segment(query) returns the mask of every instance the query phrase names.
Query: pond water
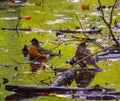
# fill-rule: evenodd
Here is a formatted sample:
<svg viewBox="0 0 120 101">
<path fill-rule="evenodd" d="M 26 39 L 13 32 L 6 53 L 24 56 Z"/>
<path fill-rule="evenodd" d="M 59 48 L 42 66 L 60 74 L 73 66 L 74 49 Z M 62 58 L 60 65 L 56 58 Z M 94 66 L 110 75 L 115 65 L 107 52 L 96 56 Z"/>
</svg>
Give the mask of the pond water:
<svg viewBox="0 0 120 101">
<path fill-rule="evenodd" d="M 72 99 L 70 95 L 57 95 L 51 94 L 51 96 L 21 96 L 11 95 L 14 94 L 5 90 L 5 85 L 33 85 L 46 86 L 50 84 L 50 82 L 53 82 L 55 78 L 54 71 L 49 68 L 48 67 L 45 71 L 40 69 L 38 73 L 31 73 L 28 58 L 24 58 L 24 57 L 21 50 L 25 44 L 29 45 L 30 43 L 31 45 L 30 40 L 35 37 L 45 42 L 46 43 L 42 45 L 50 49 L 57 46 L 49 43 L 49 41 L 53 41 L 55 38 L 55 32 L 46 33 L 41 31 L 32 32 L 26 35 L 27 31 L 23 31 L 9 30 L 3 30 L 1 29 L 5 27 L 10 28 L 16 28 L 16 26 L 18 22 L 17 16 L 19 15 L 19 10 L 21 10 L 21 16 L 23 11 L 23 15 L 31 15 L 33 18 L 31 21 L 26 21 L 24 20 L 20 22 L 19 26 L 25 28 L 33 27 L 38 28 L 44 29 L 45 27 L 48 31 L 49 30 L 57 28 L 59 29 L 62 28 L 72 28 L 67 26 L 72 22 L 74 18 L 76 22 L 76 19 L 68 13 L 67 15 L 65 11 L 63 14 L 59 8 L 60 12 L 54 10 L 53 15 L 52 17 L 56 17 L 55 19 L 49 18 L 51 13 L 47 14 L 49 20 L 43 20 L 47 18 L 45 18 L 43 13 L 40 13 L 41 15 L 34 13 L 30 13 L 37 10 L 37 7 L 34 8 L 30 7 L 31 11 L 27 13 L 23 10 L 27 10 L 30 11 L 24 6 L 25 7 L 13 6 L 13 4 L 11 9 L 6 6 L 7 9 L 0 10 L 0 101 L 6 101 L 11 98 L 16 100 L 16 101 L 20 100 L 27 101 L 65 101 L 63 100 L 69 101 L 76 100 L 76 99 Z M 98 62 L 98 64 L 103 70 L 103 72 L 96 72 L 92 74 L 85 74 L 79 73 L 73 81 L 71 85 L 71 87 L 90 87 L 95 85 L 98 84 L 105 87 L 111 88 L 115 88 L 117 90 L 116 91 L 120 92 L 120 63 L 118 59 L 114 61 L 110 60 L 107 60 Z M 55 68 L 62 67 L 66 67 L 70 68 L 71 66 L 68 64 L 66 64 L 66 60 L 72 57 L 75 51 L 76 43 L 71 43 L 69 46 L 67 45 L 60 46 L 59 48 L 54 51 L 57 52 L 61 48 L 63 55 L 64 53 L 63 57 L 56 57 L 47 62 L 49 63 L 47 64 L 52 64 Z M 68 9 L 72 12 L 73 12 L 72 7 L 74 8 L 77 4 L 71 5 L 67 1 L 68 5 L 68 6 L 64 8 Z M 38 81 L 49 78 L 46 82 L 46 84 L 41 83 Z M 82 2 L 84 0 L 66 0 L 68 1 L 77 2 L 81 1 Z M 41 22 L 35 23 L 39 21 L 39 17 L 43 17 L 42 18 Z M 45 8 L 40 8 L 41 11 Z M 77 99 L 79 100 L 83 101 L 83 99 Z M 41 28 L 40 26 L 42 22 L 42 26 Z M 63 4 L 66 2 L 62 2 Z M 46 8 L 49 12 L 48 8 Z M 36 18 L 35 20 L 34 18 L 35 16 Z M 47 3 L 45 6 L 48 5 Z M 69 34 L 68 37 L 70 37 Z M 4 80 L 7 79 L 7 81 Z M 49 7 L 51 6 L 50 4 Z M 58 25 L 55 24 L 60 24 Z"/>
</svg>

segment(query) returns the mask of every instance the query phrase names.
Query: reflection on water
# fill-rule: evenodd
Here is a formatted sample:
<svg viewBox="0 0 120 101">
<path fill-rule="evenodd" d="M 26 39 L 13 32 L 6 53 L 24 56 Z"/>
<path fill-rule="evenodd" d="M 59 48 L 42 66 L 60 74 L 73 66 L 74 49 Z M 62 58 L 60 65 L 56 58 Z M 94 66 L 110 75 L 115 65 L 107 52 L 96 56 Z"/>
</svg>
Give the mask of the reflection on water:
<svg viewBox="0 0 120 101">
<path fill-rule="evenodd" d="M 92 70 L 88 71 L 78 72 L 75 78 L 75 80 L 77 84 L 78 87 L 86 87 L 91 83 L 95 76 L 97 72 L 95 70 Z"/>
<path fill-rule="evenodd" d="M 24 95 L 16 94 L 12 94 L 14 95 L 7 96 L 5 99 L 5 101 L 11 101 L 16 100 L 17 101 L 22 100 L 29 99 L 33 98 L 31 99 L 35 99 L 39 97 L 40 99 L 40 96 L 32 95 Z"/>
<path fill-rule="evenodd" d="M 76 78 L 74 78 L 79 88 L 80 87 L 84 87 L 82 88 L 86 87 L 91 83 L 95 76 L 97 72 L 95 69 L 91 69 L 87 70 L 79 70 L 75 71 L 78 73 L 74 73 L 77 75 L 73 76 Z M 6 97 L 5 99 L 8 100 L 20 100 L 32 98 L 35 98 L 40 96 L 40 92 L 38 95 L 38 92 L 36 96 L 34 92 L 34 95 L 33 93 L 29 95 L 24 94 L 20 93 L 21 94 L 14 94 Z M 65 96 L 63 93 L 62 96 Z M 73 95 L 68 95 L 71 96 Z M 47 90 L 47 87 L 46 88 Z"/>
</svg>

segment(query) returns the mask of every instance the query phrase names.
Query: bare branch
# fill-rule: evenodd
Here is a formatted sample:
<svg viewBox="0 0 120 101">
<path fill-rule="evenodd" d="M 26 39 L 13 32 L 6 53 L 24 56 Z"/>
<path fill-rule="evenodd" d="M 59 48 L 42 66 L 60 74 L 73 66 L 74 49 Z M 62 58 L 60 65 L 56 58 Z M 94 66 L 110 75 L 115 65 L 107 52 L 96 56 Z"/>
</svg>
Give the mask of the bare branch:
<svg viewBox="0 0 120 101">
<path fill-rule="evenodd" d="M 117 40 L 114 35 L 111 27 L 112 21 L 113 12 L 116 4 L 118 0 L 115 0 L 114 4 L 111 11 L 110 18 L 110 22 L 108 23 L 105 18 L 103 9 L 101 3 L 101 1 L 99 0 L 98 1 L 102 15 L 102 17 L 100 18 L 102 18 L 104 22 L 107 26 L 109 29 L 110 34 L 112 37 L 114 42 L 119 46 L 120 46 L 119 42 Z"/>
<path fill-rule="evenodd" d="M 115 6 L 118 1 L 119 0 L 115 0 L 114 4 L 111 11 L 110 18 L 110 24 L 109 22 L 110 26 L 112 23 L 112 19 L 113 13 Z"/>
</svg>

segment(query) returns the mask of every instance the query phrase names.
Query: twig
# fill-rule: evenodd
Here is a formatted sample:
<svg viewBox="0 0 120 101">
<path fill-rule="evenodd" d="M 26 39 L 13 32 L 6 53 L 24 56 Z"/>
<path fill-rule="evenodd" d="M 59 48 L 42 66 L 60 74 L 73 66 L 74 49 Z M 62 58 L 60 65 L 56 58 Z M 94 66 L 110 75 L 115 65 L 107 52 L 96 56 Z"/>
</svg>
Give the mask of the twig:
<svg viewBox="0 0 120 101">
<path fill-rule="evenodd" d="M 64 41 L 58 44 L 57 45 L 57 46 L 49 50 L 51 51 L 57 48 L 64 43 L 68 41 L 80 41 L 80 39 L 69 39 L 71 40 Z M 81 37 L 81 39 L 82 39 L 82 38 Z"/>
<path fill-rule="evenodd" d="M 114 5 L 113 4 L 110 16 L 110 26 L 112 22 L 112 20 L 113 12 L 116 4 L 118 1 L 119 0 L 115 0 Z"/>
<path fill-rule="evenodd" d="M 38 82 L 38 80 L 35 79 L 35 77 L 33 75 L 29 75 L 27 76 L 32 81 L 35 83 L 39 85 L 40 83 Z M 31 77 L 33 77 L 33 79 Z M 33 79 L 34 79 L 34 80 Z"/>
<path fill-rule="evenodd" d="M 92 42 L 92 43 L 101 48 L 104 49 L 104 47 L 100 44 L 96 42 Z"/>
<path fill-rule="evenodd" d="M 15 60 L 11 60 L 14 62 L 18 64 L 26 64 L 30 63 L 30 61 L 26 62 L 19 62 Z"/>
<path fill-rule="evenodd" d="M 54 75 L 53 77 L 49 77 L 45 79 L 39 81 L 42 82 L 43 82 L 50 79 L 55 78 L 56 78 Z"/>
<path fill-rule="evenodd" d="M 18 37 L 20 36 L 18 30 L 19 25 L 21 20 L 20 17 L 20 13 L 19 11 L 18 20 L 18 21 L 16 25 L 16 30 Z"/>
<path fill-rule="evenodd" d="M 80 25 L 80 26 L 82 30 L 83 31 L 84 31 L 84 30 L 80 21 L 76 13 L 75 12 L 75 16 Z M 83 33 L 83 34 L 84 34 L 85 33 Z"/>
<path fill-rule="evenodd" d="M 88 37 L 89 36 L 85 35 L 84 30 L 80 21 L 76 13 L 75 12 L 75 16 L 80 25 L 80 26 L 82 30 L 83 35 L 88 38 Z"/>
<path fill-rule="evenodd" d="M 57 48 L 65 42 L 63 42 L 59 44 L 55 47 L 49 50 L 51 51 Z"/>
<path fill-rule="evenodd" d="M 0 67 L 8 67 L 9 69 L 9 67 L 13 68 L 18 67 L 22 67 L 24 66 L 20 66 L 10 65 L 4 64 L 0 64 Z"/>
</svg>

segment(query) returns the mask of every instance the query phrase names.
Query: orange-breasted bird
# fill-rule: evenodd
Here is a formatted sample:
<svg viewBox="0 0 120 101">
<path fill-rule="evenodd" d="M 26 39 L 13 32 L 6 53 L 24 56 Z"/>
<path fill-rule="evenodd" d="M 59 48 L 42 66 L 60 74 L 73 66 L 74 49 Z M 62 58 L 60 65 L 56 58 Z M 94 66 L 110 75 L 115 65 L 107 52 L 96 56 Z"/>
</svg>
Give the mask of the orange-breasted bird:
<svg viewBox="0 0 120 101">
<path fill-rule="evenodd" d="M 31 46 L 30 46 L 28 51 L 29 53 L 30 66 L 32 67 L 32 71 L 36 71 L 41 64 L 44 68 L 45 64 L 46 60 L 47 62 L 48 56 L 46 54 L 42 53 L 41 54 L 38 50 L 39 46 L 38 48 L 39 44 L 39 41 L 38 40 L 34 38 L 34 39 L 31 40 L 32 43 Z"/>
<path fill-rule="evenodd" d="M 45 49 L 39 45 L 40 42 L 35 38 L 34 37 L 31 41 L 32 44 L 30 46 L 26 46 L 26 45 L 23 47 L 22 52 L 24 56 L 24 57 L 29 56 L 30 64 L 31 68 L 32 66 L 32 71 L 36 71 L 38 68 L 38 66 L 39 68 L 41 64 L 43 68 L 44 67 L 45 67 L 46 64 L 44 63 L 50 58 L 56 56 L 62 56 L 60 52 L 58 53 L 54 53 L 50 50 Z"/>
</svg>

